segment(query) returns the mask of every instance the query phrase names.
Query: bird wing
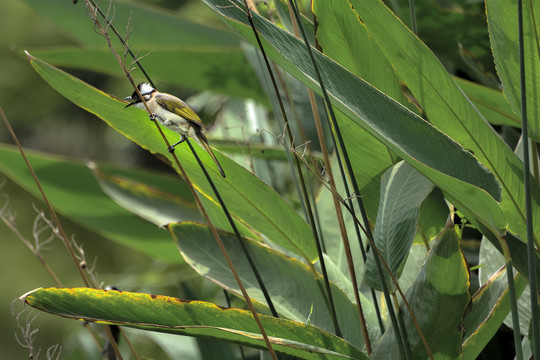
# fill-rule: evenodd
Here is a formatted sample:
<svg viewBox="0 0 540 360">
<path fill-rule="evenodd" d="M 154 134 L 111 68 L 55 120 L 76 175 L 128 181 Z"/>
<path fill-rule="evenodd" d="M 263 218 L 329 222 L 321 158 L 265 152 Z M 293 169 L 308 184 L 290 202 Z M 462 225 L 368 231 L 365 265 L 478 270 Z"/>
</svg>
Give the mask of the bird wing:
<svg viewBox="0 0 540 360">
<path fill-rule="evenodd" d="M 195 113 L 196 112 L 192 109 L 180 99 L 174 96 L 167 94 L 160 94 L 156 96 L 156 102 L 167 110 L 201 127 L 206 128 L 199 116 Z"/>
</svg>

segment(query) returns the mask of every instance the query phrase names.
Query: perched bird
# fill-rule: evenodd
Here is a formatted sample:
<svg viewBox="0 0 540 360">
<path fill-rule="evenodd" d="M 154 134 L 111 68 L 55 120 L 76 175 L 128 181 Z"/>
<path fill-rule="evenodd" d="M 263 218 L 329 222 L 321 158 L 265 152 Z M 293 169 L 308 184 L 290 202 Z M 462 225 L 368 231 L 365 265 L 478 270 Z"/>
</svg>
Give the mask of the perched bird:
<svg viewBox="0 0 540 360">
<path fill-rule="evenodd" d="M 162 124 L 166 127 L 180 134 L 181 138 L 178 142 L 172 145 L 170 151 L 174 151 L 174 147 L 186 140 L 187 136 L 194 138 L 210 155 L 216 164 L 222 176 L 225 177 L 225 173 L 209 145 L 206 137 L 202 130 L 207 128 L 203 123 L 198 115 L 186 104 L 180 99 L 170 94 L 159 92 L 147 83 L 142 83 L 137 86 L 139 91 L 151 112 L 158 120 Z M 140 109 L 146 110 L 142 100 L 136 91 L 130 96 L 123 99 L 126 100 L 134 100 L 129 104 L 125 107 L 134 106 Z"/>
</svg>

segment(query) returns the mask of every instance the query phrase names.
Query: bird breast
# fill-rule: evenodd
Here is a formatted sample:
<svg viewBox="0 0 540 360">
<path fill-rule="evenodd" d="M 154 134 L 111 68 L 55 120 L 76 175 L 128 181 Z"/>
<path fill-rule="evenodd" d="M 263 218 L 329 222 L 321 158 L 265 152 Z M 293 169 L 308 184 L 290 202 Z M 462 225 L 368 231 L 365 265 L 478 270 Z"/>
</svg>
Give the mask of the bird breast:
<svg viewBox="0 0 540 360">
<path fill-rule="evenodd" d="M 188 134 L 190 125 L 188 121 L 182 117 L 163 108 L 161 106 L 157 106 L 156 109 L 151 109 L 154 113 L 160 122 L 162 124 L 169 129 L 178 133 L 186 135 Z"/>
</svg>

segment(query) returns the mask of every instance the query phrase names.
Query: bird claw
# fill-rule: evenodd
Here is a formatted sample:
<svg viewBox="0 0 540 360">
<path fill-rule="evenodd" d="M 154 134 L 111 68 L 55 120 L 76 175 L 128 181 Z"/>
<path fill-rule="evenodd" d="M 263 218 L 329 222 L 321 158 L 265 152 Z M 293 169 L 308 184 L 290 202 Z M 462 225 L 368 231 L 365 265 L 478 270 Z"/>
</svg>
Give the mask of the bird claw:
<svg viewBox="0 0 540 360">
<path fill-rule="evenodd" d="M 172 145 L 167 148 L 170 153 L 173 153 L 175 151 L 175 147 L 186 140 L 186 137 L 183 135 L 181 135 L 181 137 L 179 141 Z"/>
<path fill-rule="evenodd" d="M 156 119 L 156 115 L 152 113 L 152 114 L 149 115 L 149 117 L 151 121 L 155 121 Z"/>
</svg>

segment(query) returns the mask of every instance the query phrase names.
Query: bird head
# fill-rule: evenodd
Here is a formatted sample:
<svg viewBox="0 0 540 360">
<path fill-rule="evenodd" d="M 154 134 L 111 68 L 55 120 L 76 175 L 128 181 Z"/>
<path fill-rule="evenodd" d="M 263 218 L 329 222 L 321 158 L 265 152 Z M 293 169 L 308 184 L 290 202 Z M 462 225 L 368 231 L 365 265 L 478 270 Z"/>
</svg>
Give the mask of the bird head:
<svg viewBox="0 0 540 360">
<path fill-rule="evenodd" d="M 155 89 L 150 85 L 146 83 L 140 83 L 137 87 L 141 95 L 144 99 L 146 101 L 150 100 L 151 97 L 153 93 L 157 92 L 157 90 Z M 142 102 L 142 100 L 139 95 L 137 91 L 134 91 L 132 95 L 125 98 L 123 100 L 127 101 L 128 100 L 133 100 L 132 102 L 125 106 L 128 107 Z"/>
</svg>

